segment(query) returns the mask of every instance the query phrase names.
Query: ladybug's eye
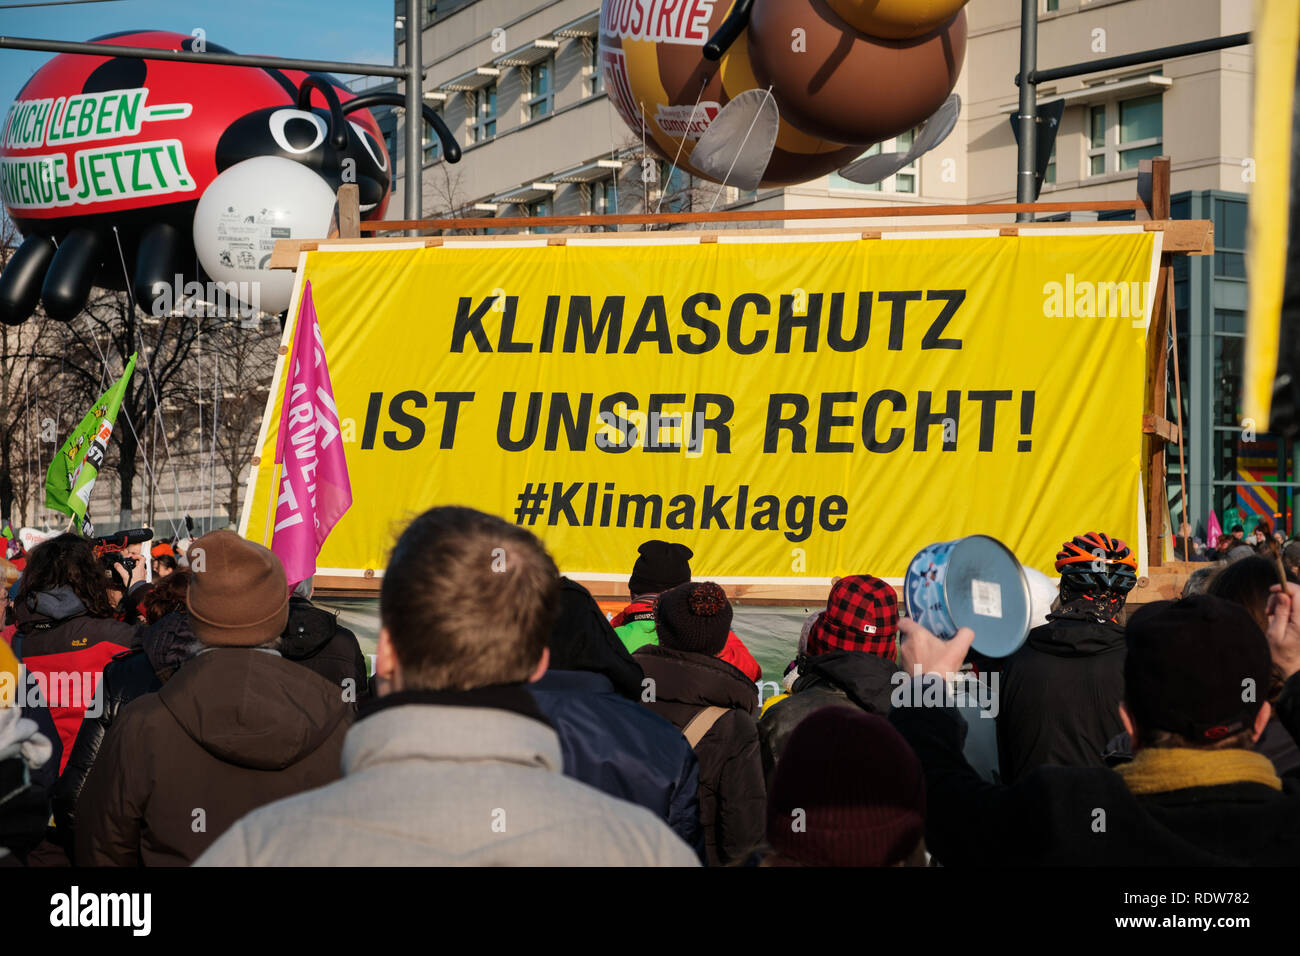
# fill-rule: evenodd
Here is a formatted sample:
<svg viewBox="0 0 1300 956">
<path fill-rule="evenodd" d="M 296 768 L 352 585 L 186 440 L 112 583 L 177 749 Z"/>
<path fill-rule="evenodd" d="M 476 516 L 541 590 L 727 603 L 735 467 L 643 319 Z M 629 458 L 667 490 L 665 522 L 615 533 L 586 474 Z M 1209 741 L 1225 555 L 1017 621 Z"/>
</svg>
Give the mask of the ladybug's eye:
<svg viewBox="0 0 1300 956">
<path fill-rule="evenodd" d="M 268 124 L 275 143 L 282 149 L 290 153 L 299 154 L 310 152 L 322 143 L 328 131 L 327 126 L 323 118 L 313 113 L 294 109 L 285 108 L 277 110 L 269 117 Z"/>
<path fill-rule="evenodd" d="M 378 146 L 373 137 L 365 129 L 354 122 L 350 122 L 351 127 L 381 170 L 387 171 L 387 162 L 382 150 Z"/>
</svg>

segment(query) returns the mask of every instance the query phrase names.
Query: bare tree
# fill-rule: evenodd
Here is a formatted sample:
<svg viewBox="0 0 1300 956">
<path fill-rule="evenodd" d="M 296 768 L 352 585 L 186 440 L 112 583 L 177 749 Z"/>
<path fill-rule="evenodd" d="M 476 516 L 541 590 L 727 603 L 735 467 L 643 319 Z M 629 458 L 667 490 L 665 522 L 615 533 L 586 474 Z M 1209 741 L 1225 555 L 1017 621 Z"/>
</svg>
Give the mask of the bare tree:
<svg viewBox="0 0 1300 956">
<path fill-rule="evenodd" d="M 212 505 L 220 500 L 230 525 L 237 523 L 242 480 L 257 450 L 256 444 L 277 357 L 280 333 L 274 322 L 249 323 L 229 322 L 210 327 L 190 357 L 190 372 L 177 390 L 177 410 L 169 416 L 173 448 L 190 459 L 197 452 L 200 482 L 205 474 Z"/>
<path fill-rule="evenodd" d="M 57 389 L 58 367 L 40 356 L 43 338 L 48 337 L 47 319 L 0 329 L 0 487 L 0 517 L 15 525 L 32 521 L 41 500 L 46 461 L 43 455 L 51 450 L 55 432 L 52 395 Z"/>
<path fill-rule="evenodd" d="M 0 517 L 15 526 L 35 521 L 44 496 L 45 455 L 57 448 L 56 420 L 49 417 L 57 409 L 59 390 L 59 366 L 46 356 L 55 350 L 52 343 L 50 321 L 39 311 L 37 316 L 16 327 L 0 326 Z M 6 216 L 0 219 L 0 270 L 7 265 L 21 237 L 11 220 Z"/>
<path fill-rule="evenodd" d="M 626 171 L 618 181 L 619 207 L 617 211 L 623 214 L 651 214 L 707 211 L 715 206 L 724 207 L 728 201 L 726 195 L 719 197 L 718 192 L 727 188 L 695 177 L 679 165 L 663 159 L 643 146 L 640 140 L 627 136 L 618 144 L 617 155 L 626 163 Z M 695 227 L 664 224 L 642 226 L 647 231 Z"/>
<path fill-rule="evenodd" d="M 218 320 L 203 315 L 187 317 L 180 308 L 164 315 L 148 316 L 132 306 L 125 292 L 95 288 L 83 312 L 67 323 L 55 326 L 56 351 L 40 351 L 35 354 L 43 360 L 59 363 L 67 406 L 85 409 L 122 374 L 129 354 L 138 353 L 136 372 L 126 386 L 112 444 L 100 473 L 115 469 L 119 488 L 119 523 L 128 526 L 132 520 L 135 483 L 141 464 L 141 441 L 153 427 L 160 403 L 182 395 L 189 355 L 200 332 Z"/>
</svg>

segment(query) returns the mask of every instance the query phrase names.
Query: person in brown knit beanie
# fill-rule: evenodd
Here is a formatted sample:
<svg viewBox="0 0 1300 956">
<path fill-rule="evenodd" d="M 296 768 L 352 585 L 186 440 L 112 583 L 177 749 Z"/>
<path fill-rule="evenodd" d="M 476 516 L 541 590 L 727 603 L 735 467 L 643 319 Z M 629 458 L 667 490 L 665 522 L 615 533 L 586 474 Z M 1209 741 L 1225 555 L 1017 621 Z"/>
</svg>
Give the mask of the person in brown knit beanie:
<svg viewBox="0 0 1300 956">
<path fill-rule="evenodd" d="M 76 864 L 131 867 L 190 864 L 244 814 L 276 800 L 329 784 L 339 777 L 343 742 L 353 713 L 340 688 L 302 665 L 286 659 L 274 648 L 286 626 L 289 594 L 282 562 L 272 551 L 223 529 L 196 539 L 188 550 L 190 578 L 186 602 L 190 630 L 202 645 L 156 692 L 143 694 L 123 709 L 107 732 L 77 801 Z"/>
<path fill-rule="evenodd" d="M 733 611 L 723 589 L 714 582 L 686 583 L 662 593 L 655 609 L 656 627 L 661 645 L 678 650 L 715 656 L 720 653 L 726 643 L 733 617 Z"/>
<path fill-rule="evenodd" d="M 206 646 L 250 647 L 273 642 L 283 632 L 288 616 L 289 590 L 283 565 L 275 553 L 228 530 L 218 530 L 198 538 L 188 550 L 189 567 L 193 573 L 188 589 L 187 604 L 193 632 Z"/>
<path fill-rule="evenodd" d="M 858 866 L 926 865 L 924 847 L 925 797 L 924 778 L 919 758 L 885 718 L 847 707 L 826 707 L 813 712 L 800 723 L 791 736 L 768 797 L 766 838 L 773 851 L 763 865 Z"/>
</svg>

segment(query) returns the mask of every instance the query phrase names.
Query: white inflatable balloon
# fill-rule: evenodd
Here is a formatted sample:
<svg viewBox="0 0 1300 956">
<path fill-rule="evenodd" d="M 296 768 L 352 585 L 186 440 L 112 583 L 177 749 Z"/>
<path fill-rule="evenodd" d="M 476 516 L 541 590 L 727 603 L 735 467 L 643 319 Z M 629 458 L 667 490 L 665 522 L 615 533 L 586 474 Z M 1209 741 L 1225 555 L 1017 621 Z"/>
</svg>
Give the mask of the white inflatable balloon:
<svg viewBox="0 0 1300 956">
<path fill-rule="evenodd" d="M 330 226 L 336 196 L 326 181 L 306 166 L 285 158 L 267 156 L 242 161 L 219 174 L 206 189 L 198 203 L 193 222 L 194 245 L 203 270 L 216 282 L 245 284 L 238 287 L 242 303 L 268 313 L 281 313 L 289 307 L 295 275 L 291 270 L 267 268 L 277 239 L 324 238 Z"/>
</svg>

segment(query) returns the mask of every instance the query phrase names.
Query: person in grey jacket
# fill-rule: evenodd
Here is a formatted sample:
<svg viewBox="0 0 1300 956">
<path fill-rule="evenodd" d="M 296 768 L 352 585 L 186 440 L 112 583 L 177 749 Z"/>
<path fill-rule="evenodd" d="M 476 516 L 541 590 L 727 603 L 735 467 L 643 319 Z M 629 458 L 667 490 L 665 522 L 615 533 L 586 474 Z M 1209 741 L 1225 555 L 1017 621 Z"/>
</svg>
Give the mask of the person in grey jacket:
<svg viewBox="0 0 1300 956">
<path fill-rule="evenodd" d="M 650 811 L 609 796 L 563 774 L 560 741 L 525 688 L 545 673 L 549 659 L 547 642 L 559 595 L 559 573 L 539 541 L 525 529 L 468 508 L 437 507 L 416 518 L 397 541 L 383 579 L 376 669 L 388 692 L 364 706 L 347 734 L 342 753 L 342 780 L 261 808 L 238 821 L 195 862 L 201 866 L 296 865 L 699 865 L 694 851 Z"/>
</svg>

